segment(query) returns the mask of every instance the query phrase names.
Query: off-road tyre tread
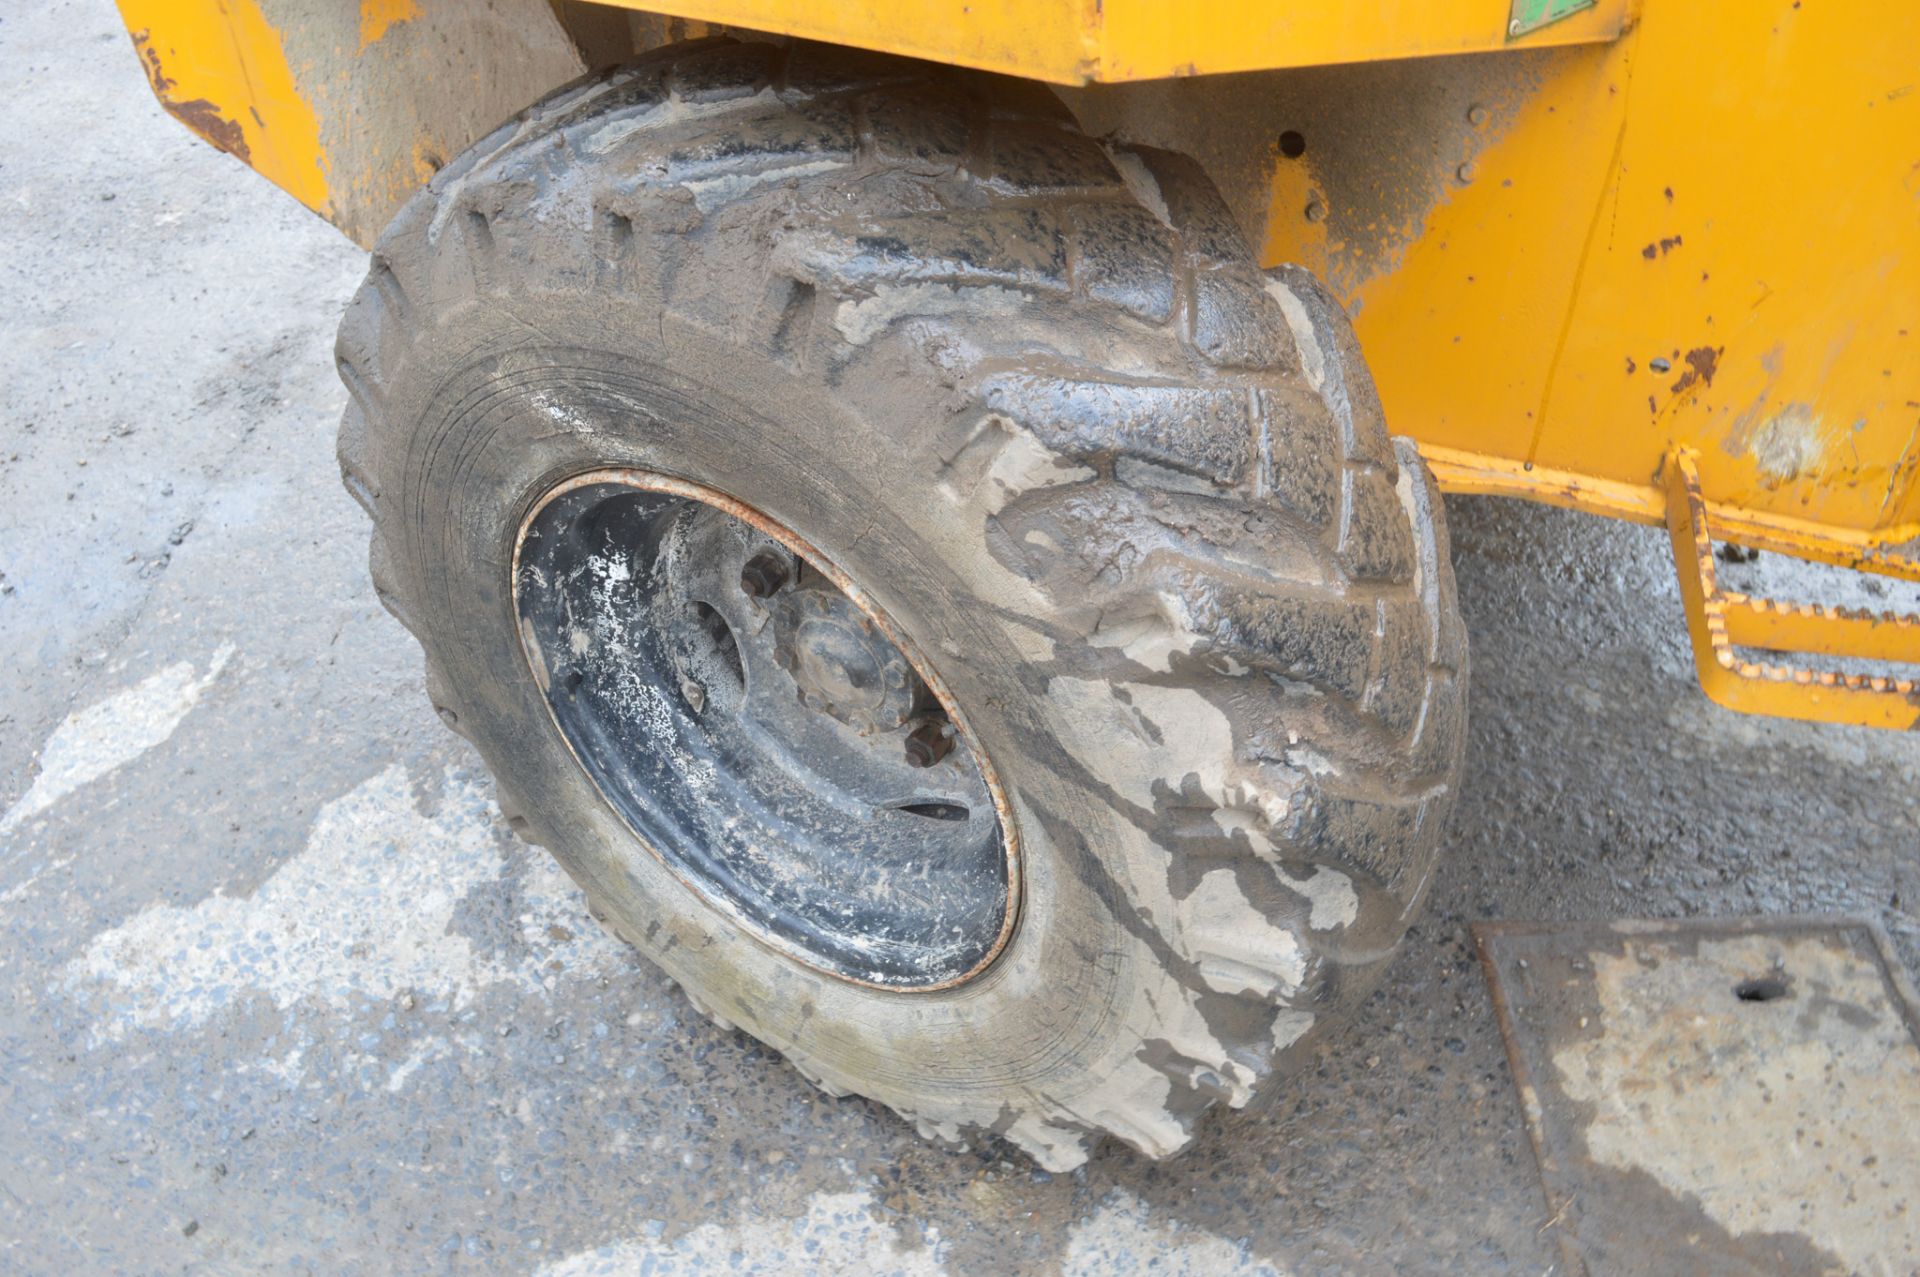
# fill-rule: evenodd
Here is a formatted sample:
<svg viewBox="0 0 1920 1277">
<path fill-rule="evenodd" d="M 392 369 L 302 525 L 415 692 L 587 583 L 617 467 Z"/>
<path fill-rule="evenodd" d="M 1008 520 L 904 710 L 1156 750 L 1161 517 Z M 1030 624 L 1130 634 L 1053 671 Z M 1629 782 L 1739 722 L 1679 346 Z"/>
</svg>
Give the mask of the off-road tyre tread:
<svg viewBox="0 0 1920 1277">
<path fill-rule="evenodd" d="M 859 246 L 798 221 L 767 237 L 761 258 L 731 268 L 766 281 L 751 340 L 835 385 L 889 342 L 921 352 L 930 377 L 950 380 L 955 414 L 987 412 L 1096 476 L 1073 490 L 1026 493 L 1001 512 L 997 553 L 1061 599 L 1062 616 L 1149 619 L 1200 641 L 1175 681 L 1270 712 L 1275 734 L 1250 731 L 1245 764 L 1295 796 L 1270 832 L 1303 871 L 1326 864 L 1362 883 L 1359 918 L 1333 933 L 1296 928 L 1311 955 L 1309 1001 L 1328 1012 L 1352 1004 L 1369 988 L 1425 895 L 1460 763 L 1468 669 L 1438 496 L 1413 444 L 1391 439 L 1344 313 L 1308 274 L 1287 268 L 1266 273 L 1201 167 L 1183 156 L 1087 139 L 1048 92 L 1031 85 L 817 46 L 721 42 L 678 46 L 564 89 L 484 138 L 426 185 L 384 234 L 340 331 L 337 358 L 350 395 L 338 442 L 343 483 L 373 519 L 370 567 L 379 601 L 418 637 L 431 565 L 413 562 L 395 486 L 405 480 L 406 424 L 387 419 L 384 396 L 420 334 L 480 297 L 529 288 L 577 292 L 585 305 L 604 290 L 652 291 L 662 312 L 714 329 L 730 324 L 702 239 L 722 217 L 788 217 L 816 185 L 859 176 L 937 183 L 941 196 L 913 213 L 874 208 L 876 232 Z M 1179 1091 L 1170 1113 L 1120 1095 L 1099 1119 L 1054 1111 L 1046 1120 L 1162 1154 L 1182 1145 L 1213 1098 L 1246 1098 L 1217 1079 Z M 541 233 L 518 213 L 556 170 L 597 164 L 591 146 L 623 124 L 636 124 L 615 165 L 592 173 L 592 233 Z M 833 324 L 887 288 L 952 289 L 951 312 L 903 314 L 867 334 Z M 1225 934 L 1156 947 L 1195 997 L 1219 997 L 1202 972 L 1209 961 L 1260 962 Z M 1297 1044 L 1265 1031 L 1224 1047 L 1260 1090 Z M 429 645 L 426 684 L 441 719 L 465 735 L 466 706 Z M 500 775 L 499 804 L 521 838 L 550 843 L 538 810 Z M 1000 308 L 996 344 L 963 300 L 978 296 Z M 802 1072 L 831 1094 L 849 1089 L 795 1059 Z M 1042 527 L 1055 552 L 1029 551 Z M 732 1028 L 689 989 L 694 1007 Z M 1130 553 L 1100 565 L 1123 537 Z"/>
</svg>

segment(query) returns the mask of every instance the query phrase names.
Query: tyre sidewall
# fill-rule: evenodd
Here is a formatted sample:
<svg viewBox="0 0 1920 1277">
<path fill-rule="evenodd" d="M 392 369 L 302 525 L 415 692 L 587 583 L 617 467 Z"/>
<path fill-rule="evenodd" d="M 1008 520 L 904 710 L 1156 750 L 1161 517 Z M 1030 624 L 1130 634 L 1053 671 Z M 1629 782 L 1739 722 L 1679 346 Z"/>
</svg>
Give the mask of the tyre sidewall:
<svg viewBox="0 0 1920 1277">
<path fill-rule="evenodd" d="M 1135 1042 L 1124 1029 L 1134 1003 L 1170 977 L 1123 920 L 1129 891 L 1112 874 L 1156 857 L 1147 835 L 1122 818 L 1059 745 L 1043 681 L 1029 670 L 1037 619 L 980 604 L 986 591 L 1006 597 L 1013 582 L 982 550 L 980 526 L 936 499 L 938 448 L 902 447 L 901 433 L 851 411 L 812 379 L 704 333 L 667 330 L 656 316 L 583 315 L 563 300 L 514 299 L 515 315 L 452 315 L 402 384 L 390 411 L 421 425 L 390 436 L 414 441 L 399 467 L 406 564 L 441 566 L 434 579 L 408 581 L 428 650 L 442 653 L 448 677 L 474 693 L 467 708 L 475 742 L 521 806 L 534 814 L 552 853 L 622 925 L 627 938 L 719 1012 L 836 1083 L 954 1124 L 989 1125 L 1009 1089 L 1043 1085 L 1057 1097 L 1094 1088 Z M 572 475 L 609 467 L 635 467 L 705 484 L 760 510 L 807 540 L 868 591 L 946 683 L 1012 805 L 1022 881 L 1019 921 L 1005 951 L 984 974 L 952 990 L 911 994 L 871 989 L 827 976 L 759 943 L 682 883 L 609 808 L 565 746 L 520 647 L 510 583 L 514 533 L 543 493 Z M 587 325 L 601 332 L 660 333 L 658 342 L 529 344 L 527 331 L 565 335 Z M 937 416 L 939 404 L 903 397 L 899 409 Z"/>
</svg>

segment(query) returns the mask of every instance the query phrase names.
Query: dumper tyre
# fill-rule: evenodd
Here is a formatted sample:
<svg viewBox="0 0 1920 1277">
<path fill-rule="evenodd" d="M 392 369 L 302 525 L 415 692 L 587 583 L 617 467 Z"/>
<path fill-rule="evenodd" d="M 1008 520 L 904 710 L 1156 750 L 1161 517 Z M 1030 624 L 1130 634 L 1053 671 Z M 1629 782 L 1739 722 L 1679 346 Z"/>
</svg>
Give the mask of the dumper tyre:
<svg viewBox="0 0 1920 1277">
<path fill-rule="evenodd" d="M 1426 895 L 1462 757 L 1467 660 L 1436 489 L 1412 444 L 1391 438 L 1344 313 L 1308 274 L 1262 270 L 1210 179 L 1187 157 L 1088 136 L 1036 85 L 804 44 L 705 42 L 667 49 L 560 91 L 484 139 L 434 177 L 385 230 L 339 334 L 338 365 L 350 393 L 338 447 L 345 483 L 373 520 L 371 571 L 379 598 L 422 643 L 433 706 L 488 762 L 511 827 L 550 850 L 584 890 L 593 913 L 680 983 L 696 1007 L 767 1042 L 824 1090 L 871 1097 L 947 1143 L 1000 1135 L 1052 1170 L 1075 1167 L 1106 1134 L 1154 1157 L 1182 1150 L 1210 1106 L 1246 1106 L 1370 989 Z M 871 827 L 986 830 L 916 857 L 850 834 L 781 882 L 740 885 L 785 843 L 726 844 L 741 821 L 786 830 L 833 786 L 716 774 L 707 752 L 744 694 L 813 742 L 922 763 L 962 798 L 877 805 Z M 669 653 L 696 613 L 735 672 L 688 675 Z M 927 930 L 953 908 L 952 944 Z"/>
</svg>

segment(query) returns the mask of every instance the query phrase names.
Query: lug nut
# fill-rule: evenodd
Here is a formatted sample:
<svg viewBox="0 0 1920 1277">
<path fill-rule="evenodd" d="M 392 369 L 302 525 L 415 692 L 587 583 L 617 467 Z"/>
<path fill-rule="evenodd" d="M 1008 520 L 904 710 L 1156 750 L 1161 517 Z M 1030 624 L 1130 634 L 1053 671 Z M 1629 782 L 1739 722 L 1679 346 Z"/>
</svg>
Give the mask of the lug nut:
<svg viewBox="0 0 1920 1277">
<path fill-rule="evenodd" d="M 934 722 L 926 722 L 917 727 L 905 738 L 905 756 L 909 765 L 920 768 L 931 767 L 940 761 L 951 751 L 953 744 L 952 730 Z"/>
<path fill-rule="evenodd" d="M 779 555 L 771 552 L 764 552 L 751 557 L 743 567 L 740 580 L 740 588 L 750 598 L 763 599 L 772 595 L 787 583 L 789 574 L 787 565 Z"/>
</svg>

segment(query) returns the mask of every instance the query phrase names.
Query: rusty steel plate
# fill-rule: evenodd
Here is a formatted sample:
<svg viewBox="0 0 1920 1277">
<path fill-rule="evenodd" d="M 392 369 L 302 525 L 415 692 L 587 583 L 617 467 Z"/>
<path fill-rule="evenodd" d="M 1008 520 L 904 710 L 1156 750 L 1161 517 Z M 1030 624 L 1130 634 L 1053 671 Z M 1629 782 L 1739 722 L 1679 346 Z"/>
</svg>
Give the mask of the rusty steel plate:
<svg viewBox="0 0 1920 1277">
<path fill-rule="evenodd" d="M 1882 935 L 1868 921 L 1823 918 L 1575 924 L 1483 924 L 1474 928 L 1543 1179 L 1549 1219 L 1571 1274 L 1912 1274 L 1920 1271 L 1920 1020 L 1911 986 Z"/>
</svg>

